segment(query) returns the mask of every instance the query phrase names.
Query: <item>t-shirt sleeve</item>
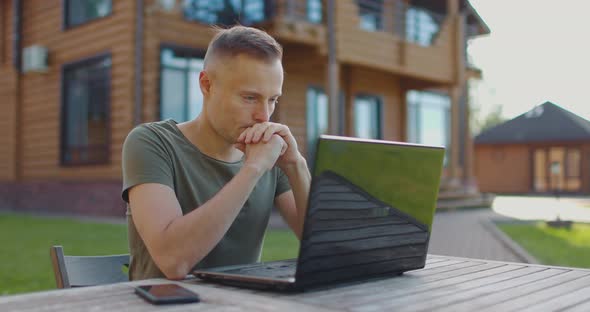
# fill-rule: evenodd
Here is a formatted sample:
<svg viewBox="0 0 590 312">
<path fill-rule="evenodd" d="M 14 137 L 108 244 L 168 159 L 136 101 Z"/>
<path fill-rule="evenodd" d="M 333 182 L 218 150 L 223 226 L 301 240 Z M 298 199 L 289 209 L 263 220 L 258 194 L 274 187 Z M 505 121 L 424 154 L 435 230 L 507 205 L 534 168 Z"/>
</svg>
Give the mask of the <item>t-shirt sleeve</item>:
<svg viewBox="0 0 590 312">
<path fill-rule="evenodd" d="M 292 189 L 291 188 L 288 178 L 281 169 L 277 167 L 277 172 L 278 176 L 277 181 L 277 185 L 275 193 L 275 197 L 276 197 Z"/>
<path fill-rule="evenodd" d="M 122 197 L 125 202 L 129 202 L 128 192 L 130 188 L 143 183 L 157 183 L 169 186 L 170 188 L 174 189 L 173 171 L 170 158 L 160 138 L 151 130 L 145 126 L 138 126 L 129 133 L 123 145 L 122 158 L 122 170 L 123 182 Z"/>
</svg>

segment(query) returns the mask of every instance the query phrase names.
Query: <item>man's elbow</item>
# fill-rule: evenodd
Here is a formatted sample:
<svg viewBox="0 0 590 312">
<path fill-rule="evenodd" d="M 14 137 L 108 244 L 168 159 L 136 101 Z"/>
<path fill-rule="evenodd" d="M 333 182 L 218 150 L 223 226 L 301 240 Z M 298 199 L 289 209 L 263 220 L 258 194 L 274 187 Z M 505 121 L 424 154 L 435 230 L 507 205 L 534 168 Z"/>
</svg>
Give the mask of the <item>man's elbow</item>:
<svg viewBox="0 0 590 312">
<path fill-rule="evenodd" d="M 181 261 L 172 257 L 164 257 L 166 258 L 154 259 L 154 260 L 160 271 L 164 274 L 167 279 L 174 280 L 180 280 L 185 279 L 189 272 L 191 268 L 189 264 L 184 261 Z"/>
</svg>

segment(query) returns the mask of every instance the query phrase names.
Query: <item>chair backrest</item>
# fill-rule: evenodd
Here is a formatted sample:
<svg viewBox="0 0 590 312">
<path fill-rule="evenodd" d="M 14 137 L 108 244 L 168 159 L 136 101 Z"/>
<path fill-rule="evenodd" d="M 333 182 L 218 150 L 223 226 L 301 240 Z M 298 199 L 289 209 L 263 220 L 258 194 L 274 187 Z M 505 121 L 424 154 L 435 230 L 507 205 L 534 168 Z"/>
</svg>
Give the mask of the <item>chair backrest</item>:
<svg viewBox="0 0 590 312">
<path fill-rule="evenodd" d="M 130 257 L 129 254 L 101 256 L 65 256 L 63 250 L 62 246 L 51 246 L 50 253 L 57 286 L 59 288 L 67 288 L 108 284 L 127 281 L 129 280 L 128 275 L 124 269 L 129 266 Z"/>
</svg>

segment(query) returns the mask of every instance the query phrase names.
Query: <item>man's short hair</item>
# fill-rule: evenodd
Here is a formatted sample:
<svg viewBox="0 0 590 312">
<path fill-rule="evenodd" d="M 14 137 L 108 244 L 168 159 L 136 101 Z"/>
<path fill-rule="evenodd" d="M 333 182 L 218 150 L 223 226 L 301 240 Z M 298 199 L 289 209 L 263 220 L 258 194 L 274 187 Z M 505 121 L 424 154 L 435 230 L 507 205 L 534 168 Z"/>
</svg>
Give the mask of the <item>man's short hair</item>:
<svg viewBox="0 0 590 312">
<path fill-rule="evenodd" d="M 237 25 L 228 29 L 216 28 L 216 33 L 209 45 L 205 57 L 205 67 L 208 61 L 212 56 L 219 57 L 229 56 L 233 57 L 242 54 L 259 59 L 263 61 L 267 61 L 282 60 L 283 49 L 281 45 L 271 36 L 265 32 L 255 28 Z"/>
</svg>

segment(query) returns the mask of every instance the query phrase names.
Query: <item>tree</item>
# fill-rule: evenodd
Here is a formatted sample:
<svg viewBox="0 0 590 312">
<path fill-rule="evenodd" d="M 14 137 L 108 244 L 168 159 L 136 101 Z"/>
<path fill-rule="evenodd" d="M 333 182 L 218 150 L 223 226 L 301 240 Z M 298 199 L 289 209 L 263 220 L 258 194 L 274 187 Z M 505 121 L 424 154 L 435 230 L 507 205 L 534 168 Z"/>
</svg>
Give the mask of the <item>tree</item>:
<svg viewBox="0 0 590 312">
<path fill-rule="evenodd" d="M 502 112 L 503 108 L 501 104 L 497 104 L 492 107 L 489 113 L 482 117 L 482 111 L 478 108 L 472 110 L 472 127 L 474 135 L 477 135 L 482 132 L 506 121 L 508 119 L 504 117 Z"/>
</svg>

